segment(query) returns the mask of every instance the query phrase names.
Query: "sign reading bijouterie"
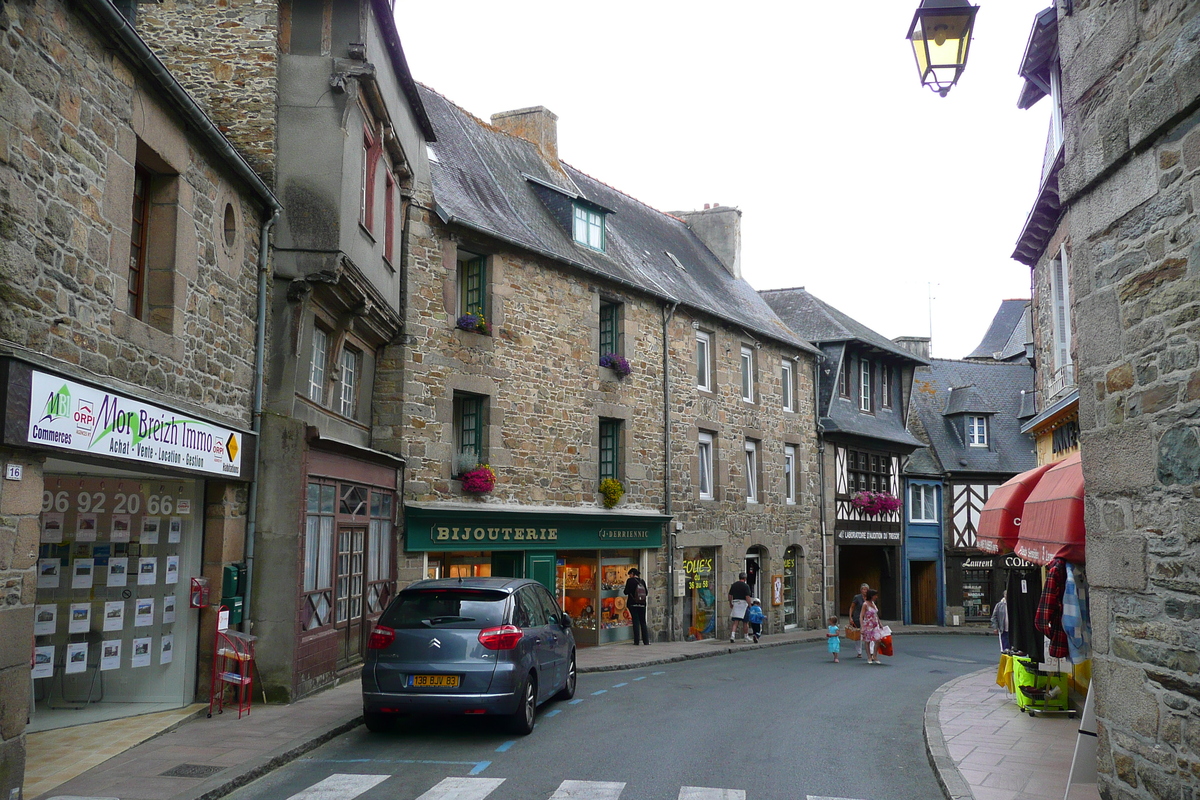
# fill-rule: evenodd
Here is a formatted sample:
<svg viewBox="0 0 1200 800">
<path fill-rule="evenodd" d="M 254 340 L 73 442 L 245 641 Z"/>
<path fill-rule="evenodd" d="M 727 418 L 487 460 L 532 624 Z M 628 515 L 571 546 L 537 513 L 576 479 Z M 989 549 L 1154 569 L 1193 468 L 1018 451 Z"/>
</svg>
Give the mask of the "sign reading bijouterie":
<svg viewBox="0 0 1200 800">
<path fill-rule="evenodd" d="M 859 543 L 864 544 L 897 543 L 901 542 L 901 531 L 871 531 L 849 530 L 836 530 L 835 537 L 837 541 L 852 544 Z"/>
<path fill-rule="evenodd" d="M 522 550 L 595 549 L 618 547 L 652 548 L 661 546 L 663 525 L 671 517 L 655 514 L 622 515 L 617 520 L 612 513 L 553 513 L 504 510 L 485 506 L 479 509 L 449 509 L 407 506 L 406 511 L 406 549 L 411 551 L 434 550 Z"/>
<path fill-rule="evenodd" d="M 204 421 L 121 395 L 74 382 L 61 377 L 33 370 L 27 438 L 29 444 L 50 446 L 84 454 L 104 456 L 147 464 L 154 464 L 234 477 L 241 476 L 242 434 Z"/>
</svg>

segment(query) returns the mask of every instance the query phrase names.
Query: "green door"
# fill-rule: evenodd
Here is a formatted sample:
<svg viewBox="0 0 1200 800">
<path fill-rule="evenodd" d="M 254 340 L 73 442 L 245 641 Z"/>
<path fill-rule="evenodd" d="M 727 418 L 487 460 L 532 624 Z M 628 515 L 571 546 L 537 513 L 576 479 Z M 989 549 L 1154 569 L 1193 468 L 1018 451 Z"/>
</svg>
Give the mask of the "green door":
<svg viewBox="0 0 1200 800">
<path fill-rule="evenodd" d="M 492 551 L 491 556 L 491 575 L 497 577 L 505 577 L 518 578 L 523 577 L 523 553 L 510 551 Z"/>
<path fill-rule="evenodd" d="M 526 577 L 537 581 L 546 587 L 551 593 L 555 595 L 556 571 L 556 551 L 526 551 Z"/>
</svg>

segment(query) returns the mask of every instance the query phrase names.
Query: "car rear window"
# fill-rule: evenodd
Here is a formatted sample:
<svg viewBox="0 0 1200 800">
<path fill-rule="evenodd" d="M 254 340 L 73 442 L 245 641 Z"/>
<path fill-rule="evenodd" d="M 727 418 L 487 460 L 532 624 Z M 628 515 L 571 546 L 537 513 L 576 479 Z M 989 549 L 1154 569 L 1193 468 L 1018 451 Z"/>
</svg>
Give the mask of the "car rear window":
<svg viewBox="0 0 1200 800">
<path fill-rule="evenodd" d="M 494 627 L 504 624 L 504 612 L 508 594 L 504 592 L 485 590 L 452 588 L 403 591 L 393 600 L 380 619 L 380 624 L 394 629 L 413 628 L 433 628 L 472 629 Z"/>
</svg>

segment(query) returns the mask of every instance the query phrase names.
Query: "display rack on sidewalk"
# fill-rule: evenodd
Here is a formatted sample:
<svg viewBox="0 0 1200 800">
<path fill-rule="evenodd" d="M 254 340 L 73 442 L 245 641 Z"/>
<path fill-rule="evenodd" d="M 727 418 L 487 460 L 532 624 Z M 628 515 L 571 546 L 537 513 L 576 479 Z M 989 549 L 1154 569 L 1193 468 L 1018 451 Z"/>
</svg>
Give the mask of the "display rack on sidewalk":
<svg viewBox="0 0 1200 800">
<path fill-rule="evenodd" d="M 253 674 L 255 654 L 255 636 L 226 629 L 222 630 L 222 620 L 227 625 L 227 610 L 223 605 L 218 614 L 218 624 L 215 639 L 209 706 L 207 716 L 212 718 L 214 706 L 219 714 L 223 713 L 226 694 L 231 691 L 236 697 L 239 720 L 244 713 L 249 716 L 251 710 Z"/>
</svg>

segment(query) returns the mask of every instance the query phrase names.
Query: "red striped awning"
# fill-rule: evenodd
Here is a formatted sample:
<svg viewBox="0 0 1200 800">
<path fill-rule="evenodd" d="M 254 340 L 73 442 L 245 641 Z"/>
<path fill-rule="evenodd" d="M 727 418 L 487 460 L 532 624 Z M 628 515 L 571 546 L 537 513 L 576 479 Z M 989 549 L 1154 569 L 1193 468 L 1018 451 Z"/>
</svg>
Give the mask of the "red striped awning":
<svg viewBox="0 0 1200 800">
<path fill-rule="evenodd" d="M 1017 475 L 993 491 L 981 512 L 977 530 L 976 546 L 985 552 L 997 554 L 1011 552 L 1017 544 L 1026 501 L 1045 473 L 1052 468 L 1054 464 L 1047 464 Z"/>
<path fill-rule="evenodd" d="M 1044 475 L 1025 501 L 1019 538 L 1014 549 L 1017 555 L 1029 561 L 1045 566 L 1055 558 L 1060 557 L 1071 563 L 1082 564 L 1085 560 L 1084 485 L 1080 453 L 1075 454 L 1053 465 Z"/>
</svg>

